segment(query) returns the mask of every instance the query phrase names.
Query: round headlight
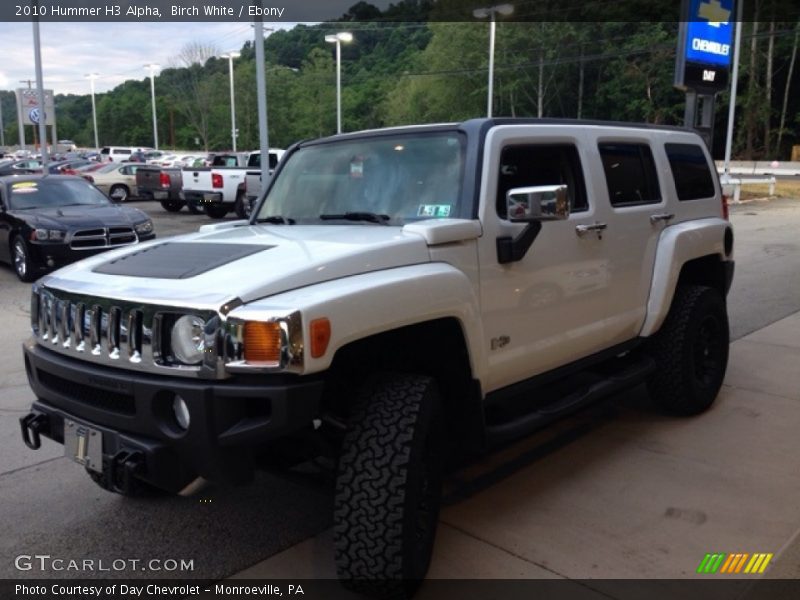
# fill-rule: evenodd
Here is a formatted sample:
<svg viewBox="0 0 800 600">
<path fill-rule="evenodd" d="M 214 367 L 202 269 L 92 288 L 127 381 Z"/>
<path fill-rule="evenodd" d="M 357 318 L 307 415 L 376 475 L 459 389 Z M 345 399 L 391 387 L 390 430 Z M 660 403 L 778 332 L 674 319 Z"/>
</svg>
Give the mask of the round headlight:
<svg viewBox="0 0 800 600">
<path fill-rule="evenodd" d="M 171 345 L 174 356 L 181 362 L 188 365 L 193 365 L 198 364 L 202 361 L 205 349 L 204 322 L 200 317 L 193 315 L 186 315 L 179 318 L 173 326 L 171 337 Z"/>
</svg>

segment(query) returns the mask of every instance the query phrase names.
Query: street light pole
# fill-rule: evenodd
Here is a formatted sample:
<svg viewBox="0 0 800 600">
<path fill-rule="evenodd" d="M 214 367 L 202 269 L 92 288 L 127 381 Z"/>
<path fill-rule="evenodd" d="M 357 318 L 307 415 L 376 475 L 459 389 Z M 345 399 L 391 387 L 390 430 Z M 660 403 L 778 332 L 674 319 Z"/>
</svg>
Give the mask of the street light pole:
<svg viewBox="0 0 800 600">
<path fill-rule="evenodd" d="M 325 41 L 329 43 L 336 43 L 336 75 L 337 97 L 337 133 L 341 134 L 342 130 L 341 91 L 341 42 L 350 43 L 353 39 L 353 35 L 349 32 L 339 32 L 335 34 L 325 36 Z"/>
<path fill-rule="evenodd" d="M 737 91 L 739 58 L 741 36 L 742 20 L 742 6 L 745 0 L 737 0 L 737 12 L 735 26 L 735 32 L 734 51 L 731 80 L 731 88 L 729 102 L 729 108 L 724 159 L 723 178 L 726 184 L 730 176 L 730 164 L 732 148 L 732 142 Z"/>
<path fill-rule="evenodd" d="M 95 149 L 99 151 L 98 131 L 97 124 L 96 112 L 95 93 L 95 81 L 100 75 L 96 73 L 92 73 L 84 76 L 89 79 L 91 88 L 91 97 L 92 109 L 93 127 L 94 135 Z"/>
<path fill-rule="evenodd" d="M 230 96 L 231 108 L 231 125 L 232 147 L 233 152 L 236 152 L 237 148 L 237 137 L 235 111 L 234 73 L 233 68 L 233 59 L 239 57 L 240 53 L 236 51 L 232 51 L 222 55 L 221 58 L 228 59 L 229 65 Z"/>
<path fill-rule="evenodd" d="M 487 110 L 487 117 L 491 119 L 493 110 L 493 89 L 494 67 L 495 42 L 496 30 L 496 15 L 499 14 L 505 16 L 512 14 L 514 9 L 511 4 L 502 4 L 489 7 L 474 9 L 473 16 L 480 19 L 490 18 L 489 62 L 488 85 Z"/>
<path fill-rule="evenodd" d="M 154 147 L 157 151 L 159 147 L 157 128 L 157 120 L 155 96 L 154 81 L 155 71 L 160 68 L 160 65 L 153 63 L 144 65 L 145 68 L 149 70 L 151 87 L 152 118 L 153 122 Z"/>
</svg>

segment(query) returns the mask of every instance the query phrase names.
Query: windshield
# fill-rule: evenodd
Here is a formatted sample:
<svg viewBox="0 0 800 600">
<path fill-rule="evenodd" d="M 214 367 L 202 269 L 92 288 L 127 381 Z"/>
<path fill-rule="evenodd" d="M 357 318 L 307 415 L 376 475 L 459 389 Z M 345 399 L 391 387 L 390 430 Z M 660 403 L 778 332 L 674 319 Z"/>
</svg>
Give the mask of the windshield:
<svg viewBox="0 0 800 600">
<path fill-rule="evenodd" d="M 102 193 L 89 183 L 85 181 L 57 178 L 59 179 L 42 179 L 30 181 L 16 181 L 10 184 L 8 188 L 10 194 L 9 201 L 9 208 L 13 210 L 21 210 L 79 205 L 109 205 L 110 201 Z"/>
<path fill-rule="evenodd" d="M 363 213 L 388 216 L 388 225 L 400 225 L 409 221 L 433 218 L 459 217 L 461 213 L 460 201 L 464 156 L 464 141 L 460 134 L 453 132 L 439 133 L 419 133 L 360 139 L 314 145 L 299 149 L 288 159 L 258 213 L 257 219 L 279 216 L 298 222 L 331 224 L 343 222 L 333 217 Z M 384 221 L 372 219 L 358 219 L 366 223 Z"/>
</svg>

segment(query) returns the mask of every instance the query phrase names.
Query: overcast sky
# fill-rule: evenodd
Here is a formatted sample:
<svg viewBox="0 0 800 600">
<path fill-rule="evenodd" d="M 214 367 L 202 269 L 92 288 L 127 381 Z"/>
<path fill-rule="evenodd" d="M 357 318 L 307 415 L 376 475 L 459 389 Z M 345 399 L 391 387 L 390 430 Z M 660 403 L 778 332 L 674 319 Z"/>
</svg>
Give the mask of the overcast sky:
<svg viewBox="0 0 800 600">
<path fill-rule="evenodd" d="M 52 88 L 56 94 L 87 94 L 90 90 L 89 81 L 83 76 L 93 72 L 101 74 L 94 87 L 98 93 L 106 91 L 128 79 L 144 79 L 148 74 L 143 64 L 155 62 L 165 67 L 185 44 L 192 41 L 201 41 L 214 44 L 222 51 L 241 48 L 245 41 L 253 39 L 253 28 L 246 22 L 213 23 L 64 23 L 42 22 L 40 26 L 44 83 L 46 88 Z M 0 89 L 9 90 L 28 86 L 20 81 L 30 79 L 35 83 L 35 70 L 32 27 L 31 23 L 0 22 Z M 294 24 L 281 24 L 280 28 L 290 28 Z"/>
</svg>

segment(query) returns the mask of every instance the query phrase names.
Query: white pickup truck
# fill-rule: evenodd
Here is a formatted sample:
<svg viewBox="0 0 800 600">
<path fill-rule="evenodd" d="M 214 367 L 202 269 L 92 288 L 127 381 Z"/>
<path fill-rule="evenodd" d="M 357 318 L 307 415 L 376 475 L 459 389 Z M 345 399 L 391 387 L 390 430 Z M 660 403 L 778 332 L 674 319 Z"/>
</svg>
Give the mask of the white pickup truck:
<svg viewBox="0 0 800 600">
<path fill-rule="evenodd" d="M 244 153 L 231 153 L 214 155 L 210 167 L 188 167 L 183 169 L 183 181 L 182 196 L 191 209 L 204 209 L 211 218 L 222 219 L 233 209 L 241 219 L 249 216 L 252 203 L 246 198 L 246 179 L 248 175 L 252 177 L 258 175 L 260 188 L 260 151 Z M 284 150 L 270 150 L 270 164 L 277 163 Z"/>
<path fill-rule="evenodd" d="M 193 213 L 203 209 L 211 218 L 220 219 L 226 216 L 228 212 L 244 202 L 245 175 L 255 153 L 250 153 L 232 153 L 218 154 L 213 157 L 210 165 L 206 167 L 187 167 L 182 170 L 183 184 L 181 196 Z"/>
<path fill-rule="evenodd" d="M 674 414 L 695 415 L 712 406 L 726 373 L 729 340 L 726 297 L 733 275 L 733 232 L 712 159 L 701 137 L 688 129 L 567 120 L 479 119 L 461 123 L 376 130 L 299 143 L 288 150 L 249 220 L 206 225 L 197 233 L 108 252 L 47 275 L 31 288 L 31 338 L 24 346 L 24 362 L 36 400 L 21 421 L 23 441 L 37 449 L 43 436 L 54 440 L 103 487 L 126 496 L 153 489 L 189 493 L 204 482 L 247 483 L 256 467 L 283 467 L 322 456 L 335 466 L 334 539 L 337 574 L 349 588 L 395 597 L 410 594 L 427 572 L 437 526 L 443 472 L 458 459 L 534 431 L 601 398 L 645 383 L 656 405 Z"/>
</svg>

